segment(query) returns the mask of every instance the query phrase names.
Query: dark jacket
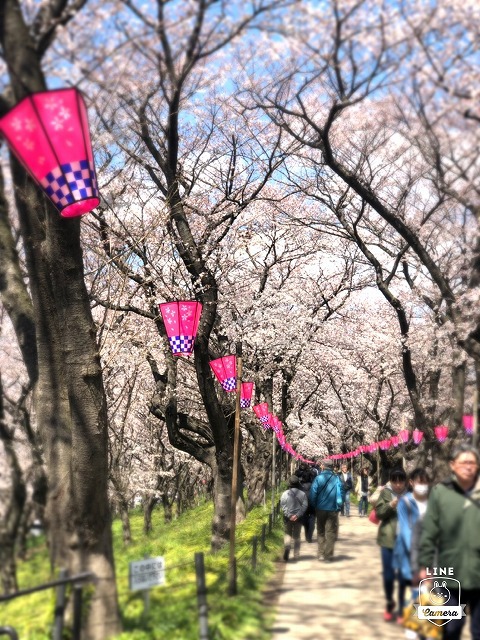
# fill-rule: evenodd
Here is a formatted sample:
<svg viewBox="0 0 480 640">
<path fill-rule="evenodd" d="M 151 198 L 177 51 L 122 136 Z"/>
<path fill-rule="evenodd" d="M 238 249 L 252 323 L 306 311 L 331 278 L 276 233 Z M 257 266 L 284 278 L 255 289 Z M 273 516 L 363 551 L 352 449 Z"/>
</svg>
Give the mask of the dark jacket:
<svg viewBox="0 0 480 640">
<path fill-rule="evenodd" d="M 345 497 L 345 490 L 343 484 L 338 476 L 333 473 L 333 471 L 328 469 L 321 472 L 314 480 L 311 487 L 309 497 L 310 503 L 316 510 L 331 511 L 340 511 Z"/>
<path fill-rule="evenodd" d="M 345 480 L 343 472 L 340 472 L 339 476 L 344 486 L 345 490 L 345 492 L 350 491 L 352 491 L 353 487 L 353 479 L 351 473 L 347 471 L 346 478 Z"/>
<path fill-rule="evenodd" d="M 441 483 L 432 489 L 429 499 L 426 513 L 423 522 L 418 561 L 420 567 L 452 567 L 454 571 L 454 578 L 460 581 L 462 589 L 480 589 L 480 480 L 479 478 L 469 498 L 453 477 Z"/>
</svg>

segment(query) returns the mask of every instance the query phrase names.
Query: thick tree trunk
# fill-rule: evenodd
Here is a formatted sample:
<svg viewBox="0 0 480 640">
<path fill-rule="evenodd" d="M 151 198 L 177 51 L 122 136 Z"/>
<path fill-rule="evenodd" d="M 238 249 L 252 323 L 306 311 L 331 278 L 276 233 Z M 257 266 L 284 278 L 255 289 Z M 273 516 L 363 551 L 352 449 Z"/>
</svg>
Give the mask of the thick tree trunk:
<svg viewBox="0 0 480 640">
<path fill-rule="evenodd" d="M 12 171 L 33 305 L 36 330 L 38 361 L 38 382 L 34 398 L 38 428 L 43 446 L 49 485 L 48 498 L 45 512 L 50 554 L 53 565 L 66 567 L 72 574 L 80 570 L 93 572 L 96 577 L 95 587 L 83 619 L 85 640 L 105 640 L 120 631 L 111 534 L 111 522 L 107 491 L 107 410 L 95 330 L 83 276 L 83 260 L 80 243 L 80 220 L 62 220 L 51 205 L 45 206 L 45 199 L 25 176 L 25 172 L 16 161 L 12 161 Z M 14 96 L 18 102 L 28 93 L 45 90 L 45 83 L 40 66 L 40 58 L 26 26 L 17 0 L 5 0 L 0 7 L 0 40 L 9 71 Z"/>
<path fill-rule="evenodd" d="M 143 527 L 144 534 L 150 533 L 152 529 L 152 513 L 154 508 L 157 503 L 157 498 L 151 497 L 145 497 L 143 501 L 144 524 Z"/>
<path fill-rule="evenodd" d="M 128 506 L 126 500 L 122 498 L 119 506 L 122 525 L 122 535 L 124 546 L 130 545 L 132 540 L 131 535 L 131 531 L 129 515 Z"/>
<path fill-rule="evenodd" d="M 161 497 L 163 507 L 164 511 L 164 519 L 165 523 L 168 523 L 172 521 L 173 517 L 172 502 L 164 492 Z"/>
<path fill-rule="evenodd" d="M 6 424 L 3 401 L 3 389 L 0 377 L 0 441 L 3 445 L 10 478 L 10 496 L 4 507 L 4 516 L 0 523 L 0 572 L 3 591 L 7 594 L 17 590 L 15 554 L 15 542 L 26 498 L 26 489 L 23 476 L 13 443 L 13 434 Z"/>
</svg>

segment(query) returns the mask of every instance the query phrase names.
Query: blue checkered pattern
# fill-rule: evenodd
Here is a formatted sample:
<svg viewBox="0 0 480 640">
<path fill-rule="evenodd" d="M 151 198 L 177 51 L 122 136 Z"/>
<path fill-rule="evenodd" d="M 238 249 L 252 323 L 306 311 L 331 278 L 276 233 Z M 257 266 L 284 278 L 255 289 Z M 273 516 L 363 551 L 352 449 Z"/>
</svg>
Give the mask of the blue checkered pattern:
<svg viewBox="0 0 480 640">
<path fill-rule="evenodd" d="M 95 177 L 94 166 L 87 159 L 61 165 L 56 167 L 44 177 L 41 183 L 46 193 L 60 211 L 68 205 L 78 201 L 93 197 L 98 197 L 98 189 Z"/>
<path fill-rule="evenodd" d="M 194 344 L 194 340 L 193 336 L 177 335 L 179 336 L 172 336 L 168 338 L 171 350 L 173 355 L 177 355 L 182 354 L 187 355 L 191 355 L 193 351 Z"/>
<path fill-rule="evenodd" d="M 221 382 L 221 385 L 225 391 L 232 391 L 236 390 L 236 377 L 228 377 Z"/>
<path fill-rule="evenodd" d="M 251 403 L 251 400 L 249 399 L 242 399 L 241 397 L 240 404 L 241 408 L 244 409 L 249 408 Z"/>
</svg>

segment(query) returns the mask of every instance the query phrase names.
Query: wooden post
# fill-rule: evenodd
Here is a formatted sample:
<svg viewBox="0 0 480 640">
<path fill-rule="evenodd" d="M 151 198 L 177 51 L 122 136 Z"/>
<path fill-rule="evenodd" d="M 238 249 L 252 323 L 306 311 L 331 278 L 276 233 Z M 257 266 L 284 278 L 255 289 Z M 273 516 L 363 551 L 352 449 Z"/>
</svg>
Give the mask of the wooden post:
<svg viewBox="0 0 480 640">
<path fill-rule="evenodd" d="M 208 619 L 207 596 L 204 562 L 204 554 L 198 551 L 195 555 L 195 565 L 196 577 L 197 595 L 198 609 L 200 633 L 199 640 L 208 640 Z"/>
<path fill-rule="evenodd" d="M 478 448 L 478 443 L 479 439 L 478 434 L 479 429 L 478 420 L 478 381 L 476 378 L 475 383 L 475 387 L 473 397 L 473 418 L 472 445 L 476 448 Z"/>
<path fill-rule="evenodd" d="M 405 444 L 402 439 L 402 445 L 401 443 L 402 451 L 402 466 L 404 470 L 406 470 L 406 466 L 405 449 Z M 402 414 L 401 427 L 403 431 L 405 428 L 405 418 Z"/>
<path fill-rule="evenodd" d="M 241 398 L 242 357 L 242 342 L 236 343 L 236 373 L 237 379 L 235 421 L 234 430 L 233 466 L 232 475 L 231 506 L 230 541 L 229 576 L 229 595 L 236 595 L 237 590 L 236 583 L 235 551 L 236 519 L 237 490 L 238 476 L 239 450 Z"/>
<path fill-rule="evenodd" d="M 75 584 L 73 590 L 73 640 L 81 640 L 82 607 L 82 584 Z"/>
<path fill-rule="evenodd" d="M 273 511 L 275 500 L 275 494 L 276 472 L 276 466 L 275 462 L 276 450 L 276 434 L 272 428 L 272 486 L 271 507 Z"/>
<path fill-rule="evenodd" d="M 381 481 L 381 461 L 380 450 L 380 446 L 378 446 L 377 451 L 377 471 L 378 485 L 380 485 Z"/>
<path fill-rule="evenodd" d="M 265 524 L 262 525 L 261 536 L 261 549 L 263 553 L 266 549 L 266 535 L 267 525 Z"/>
<path fill-rule="evenodd" d="M 257 536 L 253 536 L 252 541 L 252 569 L 256 571 L 257 565 L 257 552 L 258 540 Z"/>
<path fill-rule="evenodd" d="M 53 640 L 61 640 L 63 635 L 63 629 L 66 594 L 66 584 L 62 584 L 56 587 L 56 599 L 54 615 Z M 68 571 L 62 568 L 59 572 L 59 578 L 64 579 L 68 577 Z"/>
</svg>

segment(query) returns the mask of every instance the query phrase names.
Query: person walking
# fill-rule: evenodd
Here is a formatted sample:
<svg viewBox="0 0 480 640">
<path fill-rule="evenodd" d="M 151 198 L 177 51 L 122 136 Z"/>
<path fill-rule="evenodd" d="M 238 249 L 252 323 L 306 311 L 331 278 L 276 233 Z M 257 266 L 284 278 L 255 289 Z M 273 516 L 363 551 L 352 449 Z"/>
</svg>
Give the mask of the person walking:
<svg viewBox="0 0 480 640">
<path fill-rule="evenodd" d="M 412 545 L 412 533 L 417 521 L 426 513 L 428 496 L 431 481 L 428 472 L 422 468 L 415 468 L 409 476 L 409 485 L 412 490 L 400 498 L 397 507 L 398 524 L 393 553 L 393 567 L 398 572 L 399 590 L 399 599 L 398 606 L 399 616 L 396 621 L 403 624 L 403 613 L 405 605 L 404 599 L 405 587 L 412 585 L 411 549 Z"/>
<path fill-rule="evenodd" d="M 376 515 L 380 521 L 377 537 L 377 543 L 381 549 L 381 555 L 384 591 L 386 602 L 386 606 L 384 614 L 384 621 L 391 622 L 396 617 L 402 617 L 402 610 L 394 615 L 396 604 L 393 597 L 396 574 L 393 564 L 393 555 L 398 521 L 397 514 L 397 507 L 399 499 L 405 494 L 407 489 L 406 474 L 402 468 L 391 470 L 389 482 L 381 491 L 375 506 Z M 399 603 L 403 601 L 405 586 L 399 581 Z"/>
<path fill-rule="evenodd" d="M 453 578 L 459 582 L 461 587 L 461 597 L 459 593 L 458 584 L 445 577 L 449 591 L 448 606 L 468 605 L 472 640 L 480 640 L 480 481 L 479 477 L 480 457 L 477 449 L 466 443 L 462 443 L 452 451 L 450 458 L 451 477 L 435 486 L 431 491 L 421 533 L 418 560 L 420 568 L 419 575 L 420 580 L 427 578 L 427 570 L 436 567 L 448 567 L 453 569 Z M 443 626 L 443 640 L 460 640 L 466 617 L 452 619 Z"/>
<path fill-rule="evenodd" d="M 319 561 L 330 562 L 333 558 L 335 542 L 338 529 L 338 515 L 344 500 L 344 488 L 339 476 L 333 473 L 333 463 L 330 459 L 326 459 L 322 463 L 323 470 L 313 481 L 310 491 L 310 504 L 315 508 L 317 528 L 318 556 Z"/>
<path fill-rule="evenodd" d="M 305 463 L 301 463 L 295 474 L 300 479 L 300 487 L 305 492 L 308 501 L 309 494 L 312 483 L 317 474 Z M 309 502 L 308 507 L 302 519 L 302 523 L 304 527 L 305 539 L 308 543 L 313 543 L 313 536 L 315 525 L 315 510 Z"/>
<path fill-rule="evenodd" d="M 351 474 L 348 470 L 348 465 L 343 463 L 341 467 L 340 478 L 344 487 L 344 493 L 345 495 L 343 504 L 340 512 L 342 516 L 350 517 L 350 495 L 353 488 L 353 478 Z"/>
<path fill-rule="evenodd" d="M 289 488 L 283 492 L 280 500 L 280 504 L 284 517 L 284 551 L 283 558 L 286 563 L 289 557 L 293 538 L 294 560 L 299 558 L 301 540 L 300 539 L 302 522 L 302 518 L 308 507 L 308 499 L 301 487 L 299 478 L 294 475 L 289 478 Z"/>
<path fill-rule="evenodd" d="M 357 479 L 355 490 L 358 500 L 358 512 L 360 517 L 366 516 L 368 511 L 369 478 L 368 467 L 363 467 L 360 474 Z"/>
</svg>

